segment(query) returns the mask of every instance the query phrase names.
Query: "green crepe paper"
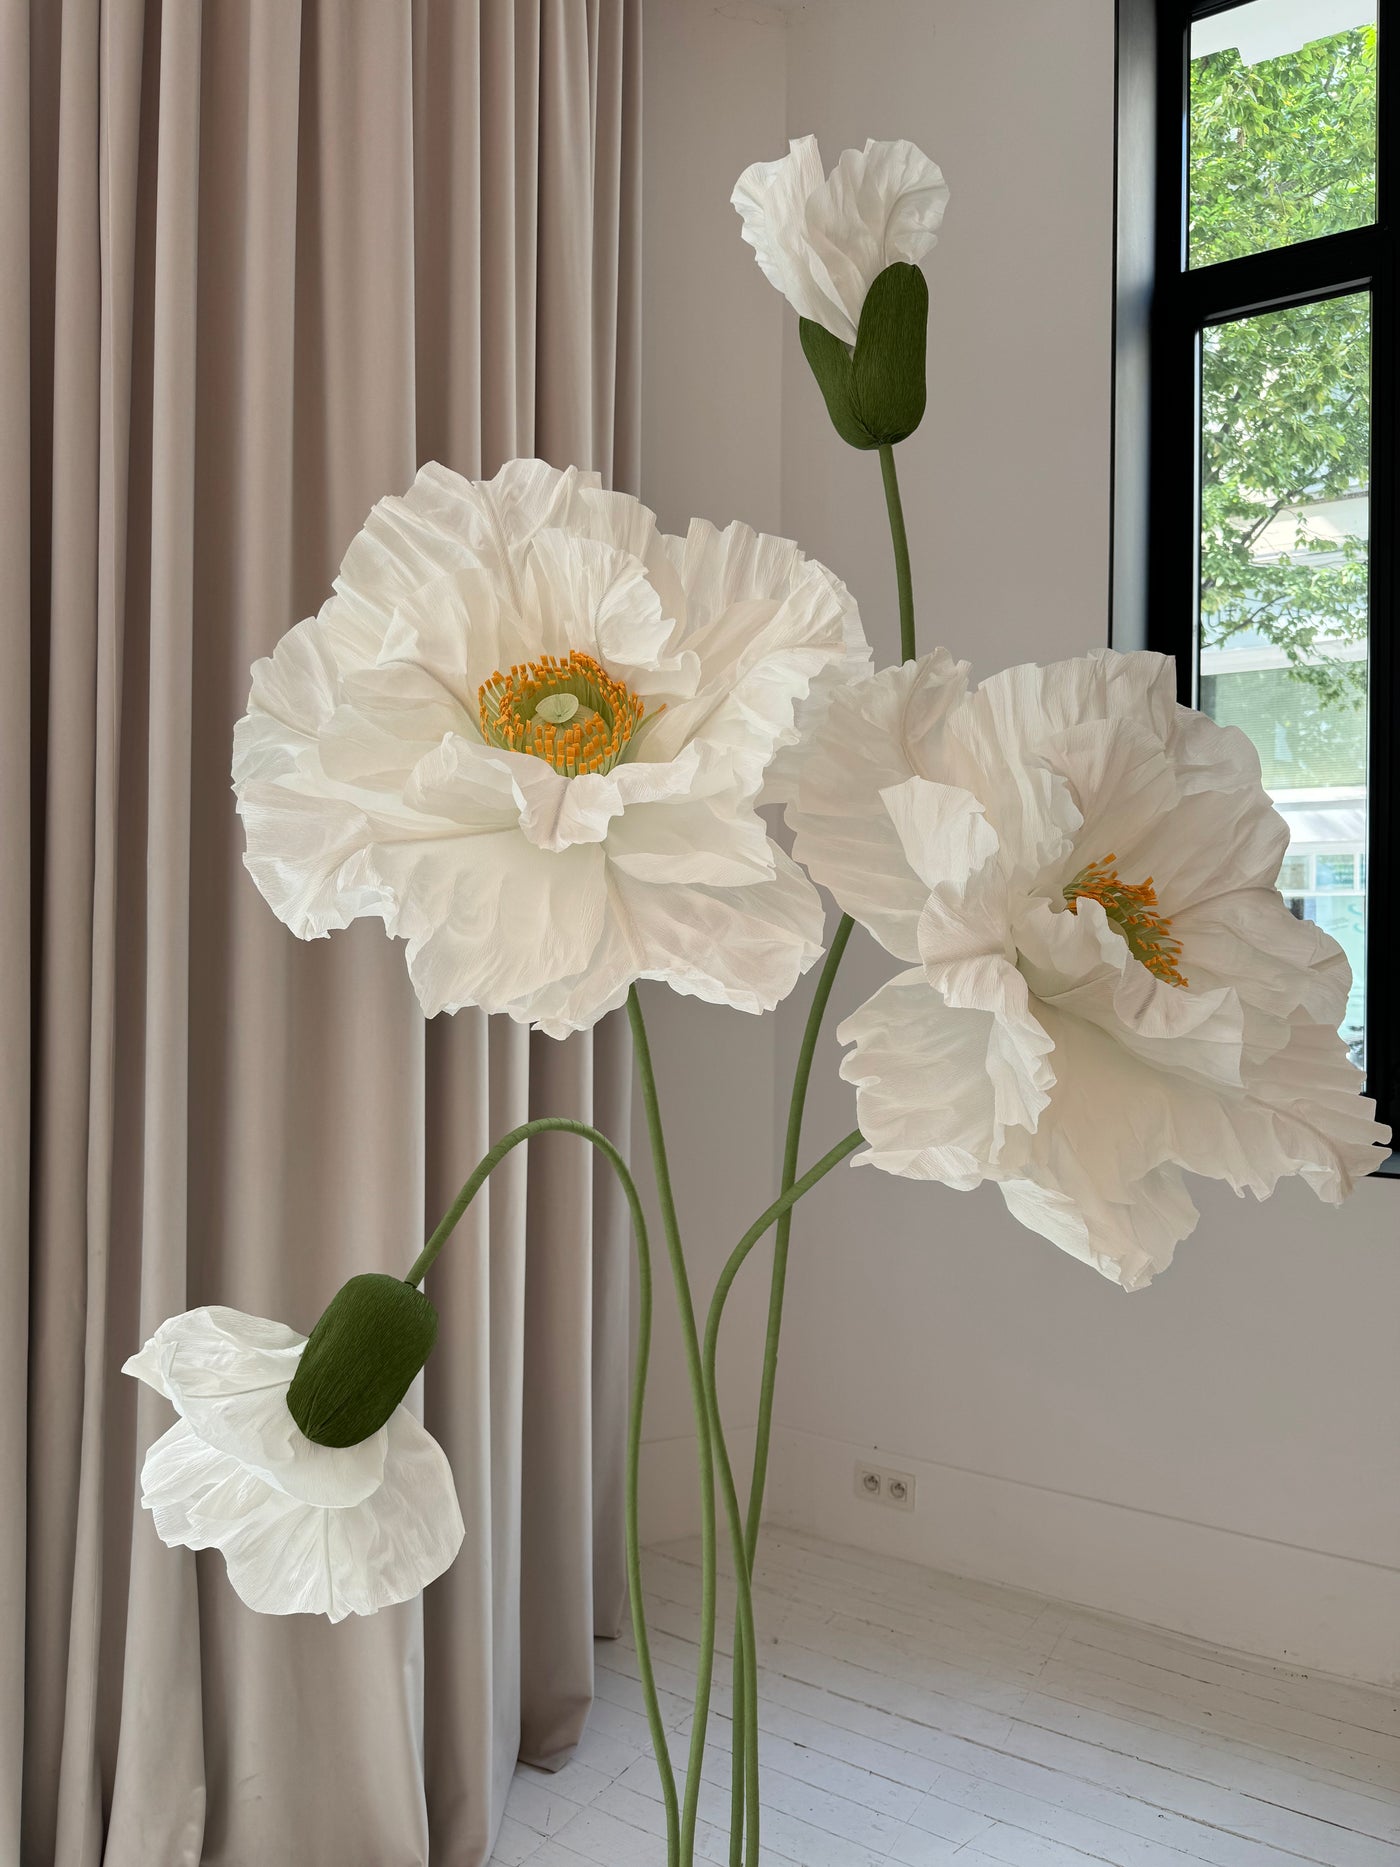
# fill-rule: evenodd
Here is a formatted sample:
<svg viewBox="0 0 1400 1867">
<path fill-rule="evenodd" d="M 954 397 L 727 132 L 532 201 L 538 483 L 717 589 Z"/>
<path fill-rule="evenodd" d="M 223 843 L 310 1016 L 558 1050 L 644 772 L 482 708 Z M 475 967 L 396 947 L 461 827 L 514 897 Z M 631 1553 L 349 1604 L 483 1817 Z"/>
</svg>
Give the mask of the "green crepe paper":
<svg viewBox="0 0 1400 1867">
<path fill-rule="evenodd" d="M 370 1437 L 384 1425 L 401 1402 L 434 1345 L 439 1317 L 429 1299 L 419 1290 L 390 1274 L 372 1273 L 352 1277 L 331 1300 L 308 1340 L 287 1393 L 287 1405 L 302 1433 L 317 1444 L 344 1448 Z"/>
<path fill-rule="evenodd" d="M 801 345 L 825 398 L 831 420 L 841 438 L 854 447 L 868 450 L 901 442 L 918 427 L 926 407 L 927 283 L 918 266 L 897 262 L 880 273 L 871 285 L 861 312 L 854 350 L 818 323 L 805 318 L 800 320 Z"/>
</svg>

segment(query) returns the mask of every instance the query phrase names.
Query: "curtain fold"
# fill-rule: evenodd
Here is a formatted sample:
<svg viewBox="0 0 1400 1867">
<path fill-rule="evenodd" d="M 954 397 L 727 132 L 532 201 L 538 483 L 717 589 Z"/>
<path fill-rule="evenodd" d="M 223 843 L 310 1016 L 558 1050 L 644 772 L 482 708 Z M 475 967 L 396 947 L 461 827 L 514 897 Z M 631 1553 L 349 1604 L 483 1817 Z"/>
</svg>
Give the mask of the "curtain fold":
<svg viewBox="0 0 1400 1867">
<path fill-rule="evenodd" d="M 13 1498 L 0 1549 L 0 1858 L 72 1867 L 99 1863 L 481 1863 L 488 1856 L 517 1752 L 553 1764 L 577 1741 L 592 1693 L 592 1635 L 616 1632 L 624 1600 L 621 1523 L 629 1252 L 624 1205 L 579 1142 L 552 1135 L 503 1164 L 434 1273 L 443 1334 L 423 1382 L 424 1416 L 452 1459 L 468 1532 L 458 1563 L 418 1602 L 342 1625 L 251 1616 L 231 1593 L 218 1560 L 164 1550 L 139 1506 L 139 1460 L 167 1410 L 118 1370 L 166 1314 L 215 1300 L 307 1327 L 351 1273 L 405 1264 L 488 1141 L 532 1112 L 579 1114 L 626 1135 L 631 1063 L 617 1020 L 563 1046 L 469 1012 L 425 1028 L 396 947 L 368 924 L 304 946 L 274 920 L 245 877 L 227 772 L 251 662 L 323 599 L 341 553 L 372 503 L 432 457 L 475 475 L 520 452 L 593 466 L 624 487 L 637 476 L 640 0 L 219 0 L 0 0 L 0 228 L 14 262 L 0 282 L 0 530 L 11 587 L 0 703 L 0 820 L 10 887 L 0 892 L 0 1238 L 5 1254 L 0 1431 Z"/>
</svg>

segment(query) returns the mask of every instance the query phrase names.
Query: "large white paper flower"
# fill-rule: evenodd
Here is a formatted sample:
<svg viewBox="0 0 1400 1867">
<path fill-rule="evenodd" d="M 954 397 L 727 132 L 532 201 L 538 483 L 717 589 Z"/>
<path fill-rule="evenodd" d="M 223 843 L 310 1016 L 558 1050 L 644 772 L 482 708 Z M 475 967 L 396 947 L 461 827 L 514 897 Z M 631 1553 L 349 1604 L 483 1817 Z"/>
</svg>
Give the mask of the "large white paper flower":
<svg viewBox="0 0 1400 1867">
<path fill-rule="evenodd" d="M 751 165 L 739 178 L 731 198 L 743 221 L 743 238 L 753 246 L 760 268 L 798 312 L 848 343 L 854 345 L 864 300 L 876 276 L 896 262 L 917 264 L 935 243 L 949 195 L 940 168 L 909 141 L 867 141 L 864 150 L 845 150 L 829 177 L 824 172 L 815 136 L 792 140 L 787 157 Z"/>
<path fill-rule="evenodd" d="M 819 714 L 833 682 L 870 664 L 854 603 L 838 580 L 786 540 L 694 520 L 685 539 L 665 536 L 636 498 L 602 490 L 596 475 L 518 460 L 483 484 L 429 464 L 404 497 L 381 500 L 347 553 L 331 599 L 254 667 L 248 712 L 236 730 L 233 772 L 251 876 L 281 919 L 305 939 L 374 915 L 406 942 L 409 972 L 427 1014 L 477 1004 L 563 1036 L 621 1003 L 634 979 L 660 978 L 681 992 L 759 1012 L 778 1003 L 821 951 L 821 903 L 801 870 L 770 839 L 756 808 L 777 752 L 797 741 L 804 708 Z"/>
<path fill-rule="evenodd" d="M 301 1434 L 286 1404 L 306 1338 L 284 1325 L 219 1306 L 192 1310 L 166 1321 L 123 1369 L 170 1399 L 181 1419 L 149 1448 L 142 1471 L 142 1502 L 166 1545 L 221 1551 L 234 1589 L 249 1607 L 268 1614 L 313 1613 L 337 1621 L 350 1614 L 370 1614 L 415 1595 L 453 1562 L 465 1533 L 450 1469 L 441 1447 L 402 1405 L 371 1437 L 344 1449 L 318 1445 Z"/>
<path fill-rule="evenodd" d="M 1013 1215 L 1130 1290 L 1147 1282 L 1196 1223 L 1183 1168 L 1265 1197 L 1284 1175 L 1297 1175 L 1333 1203 L 1379 1163 L 1385 1139 L 1338 1033 L 1351 977 L 1338 944 L 1289 912 L 1275 886 L 1288 833 L 1261 786 L 1259 760 L 1245 736 L 1176 704 L 1172 663 L 1158 655 L 1106 653 L 1043 668 L 1016 667 L 967 692 L 967 666 L 939 652 L 844 690 L 814 738 L 789 816 L 797 858 L 897 957 L 911 963 L 842 1025 L 869 1163 L 962 1188 L 996 1180 Z"/>
</svg>

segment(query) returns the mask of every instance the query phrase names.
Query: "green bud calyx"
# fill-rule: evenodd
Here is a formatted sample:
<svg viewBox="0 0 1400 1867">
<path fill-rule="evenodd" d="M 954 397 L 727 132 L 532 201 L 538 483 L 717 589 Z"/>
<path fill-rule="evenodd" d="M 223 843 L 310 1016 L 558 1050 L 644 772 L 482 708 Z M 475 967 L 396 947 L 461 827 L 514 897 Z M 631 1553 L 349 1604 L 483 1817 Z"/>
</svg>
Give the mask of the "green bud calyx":
<svg viewBox="0 0 1400 1867">
<path fill-rule="evenodd" d="M 801 319 L 800 332 L 804 353 L 823 393 L 834 426 L 848 445 L 867 450 L 901 442 L 918 427 L 926 407 L 927 283 L 918 266 L 898 261 L 876 275 L 862 307 L 854 349 L 813 320 Z"/>
<path fill-rule="evenodd" d="M 299 1429 L 309 1439 L 324 1446 L 347 1447 L 370 1437 L 384 1425 L 402 1400 L 434 1345 L 438 1324 L 437 1312 L 422 1291 L 388 1274 L 372 1273 L 352 1277 L 333 1298 L 309 1336 L 287 1394 L 287 1404 Z"/>
</svg>

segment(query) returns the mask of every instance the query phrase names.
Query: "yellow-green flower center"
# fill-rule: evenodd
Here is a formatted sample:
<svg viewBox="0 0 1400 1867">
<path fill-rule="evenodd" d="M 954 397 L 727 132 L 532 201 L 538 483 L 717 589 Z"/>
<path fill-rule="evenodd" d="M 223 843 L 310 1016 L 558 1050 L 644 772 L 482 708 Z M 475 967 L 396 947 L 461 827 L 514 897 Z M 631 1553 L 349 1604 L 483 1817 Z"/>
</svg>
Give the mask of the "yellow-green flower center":
<svg viewBox="0 0 1400 1867">
<path fill-rule="evenodd" d="M 563 776 L 608 772 L 622 756 L 645 712 L 644 702 L 590 656 L 575 650 L 566 659 L 550 656 L 493 673 L 478 689 L 481 732 L 488 743 L 543 759 Z"/>
<path fill-rule="evenodd" d="M 1118 876 L 1113 853 L 1084 867 L 1062 891 L 1071 912 L 1077 912 L 1078 899 L 1092 899 L 1099 903 L 1111 925 L 1122 935 L 1134 957 L 1159 979 L 1174 986 L 1186 987 L 1189 983 L 1177 964 L 1183 949 L 1181 943 L 1170 935 L 1171 919 L 1161 914 L 1152 877 L 1138 884 L 1124 883 Z"/>
</svg>

